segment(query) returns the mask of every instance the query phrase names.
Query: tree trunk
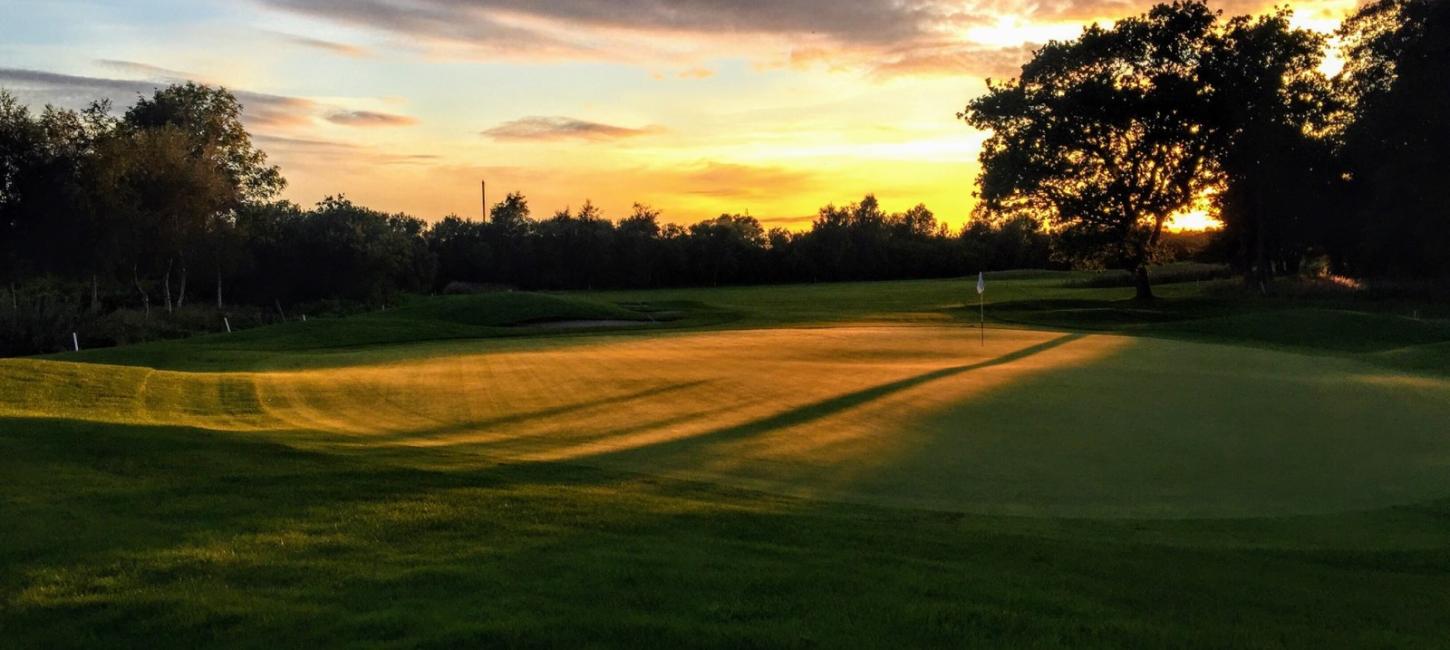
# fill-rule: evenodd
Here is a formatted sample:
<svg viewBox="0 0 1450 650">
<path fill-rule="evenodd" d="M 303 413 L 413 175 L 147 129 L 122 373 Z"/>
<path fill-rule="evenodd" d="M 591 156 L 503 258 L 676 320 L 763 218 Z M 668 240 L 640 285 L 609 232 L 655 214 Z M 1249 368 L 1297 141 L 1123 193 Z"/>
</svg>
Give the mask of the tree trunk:
<svg viewBox="0 0 1450 650">
<path fill-rule="evenodd" d="M 1140 262 L 1132 272 L 1134 277 L 1134 283 L 1136 291 L 1135 299 L 1145 301 L 1154 299 L 1154 295 L 1152 291 L 1147 265 Z"/>
<path fill-rule="evenodd" d="M 1132 264 L 1132 271 L 1136 293 L 1135 299 L 1141 301 L 1149 301 L 1155 298 L 1151 288 L 1148 265 L 1161 239 L 1163 226 L 1167 218 L 1167 215 L 1156 215 L 1153 230 L 1148 240 L 1135 251 L 1136 257 Z"/>
<path fill-rule="evenodd" d="M 222 291 L 223 283 L 222 273 L 220 269 L 218 269 L 216 279 L 216 303 L 219 310 L 224 308 Z"/>
<path fill-rule="evenodd" d="M 98 280 L 97 275 L 93 272 L 92 277 L 90 312 L 94 313 L 98 312 L 100 308 L 98 294 Z"/>
<path fill-rule="evenodd" d="M 181 266 L 179 279 L 180 283 L 176 304 L 177 309 L 180 309 L 184 303 L 186 296 L 187 282 L 188 276 L 187 271 L 187 267 L 184 261 Z"/>
<path fill-rule="evenodd" d="M 1257 216 L 1255 234 L 1255 254 L 1256 284 L 1260 292 L 1266 294 L 1273 274 L 1273 270 L 1270 264 L 1267 242 L 1267 216 L 1265 208 L 1263 187 L 1256 189 L 1255 195 Z"/>
<path fill-rule="evenodd" d="M 173 309 L 172 295 L 170 285 L 171 271 L 175 260 L 168 260 L 168 264 L 163 277 L 163 289 L 165 305 L 167 312 L 171 313 Z"/>
<path fill-rule="evenodd" d="M 141 295 L 144 314 L 149 317 L 149 295 L 145 290 L 140 281 L 136 266 L 133 264 L 133 282 L 135 287 Z"/>
</svg>

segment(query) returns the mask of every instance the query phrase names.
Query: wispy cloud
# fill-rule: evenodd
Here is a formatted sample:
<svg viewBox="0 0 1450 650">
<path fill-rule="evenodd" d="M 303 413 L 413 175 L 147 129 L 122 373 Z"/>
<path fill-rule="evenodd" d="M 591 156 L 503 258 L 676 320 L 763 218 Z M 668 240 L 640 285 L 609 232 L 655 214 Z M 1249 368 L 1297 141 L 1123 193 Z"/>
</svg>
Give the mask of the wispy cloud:
<svg viewBox="0 0 1450 650">
<path fill-rule="evenodd" d="M 329 122 L 340 125 L 358 127 L 387 127 L 406 126 L 417 124 L 418 120 L 414 117 L 361 110 L 337 110 L 326 114 L 325 119 Z"/>
<path fill-rule="evenodd" d="M 1000 17 L 1060 23 L 1116 18 L 1140 13 L 1161 0 L 789 0 L 359 0 L 257 0 L 273 8 L 401 36 L 433 46 L 443 53 L 481 58 L 609 60 L 656 64 L 661 56 L 673 57 L 688 65 L 715 56 L 744 56 L 767 68 L 778 64 L 823 66 L 831 71 L 862 70 L 881 76 L 901 74 L 982 73 L 1002 74 L 1017 63 L 999 40 L 975 42 L 966 34 L 970 28 L 992 28 Z M 1210 0 L 1211 5 L 1231 14 L 1260 12 L 1280 0 Z M 1299 0 L 1295 6 L 1309 12 L 1320 6 L 1342 5 L 1346 0 Z M 690 67 L 680 78 L 702 78 L 705 68 Z"/>
<path fill-rule="evenodd" d="M 407 154 L 383 151 L 351 143 L 311 138 L 304 138 L 257 134 L 252 139 L 257 145 L 279 160 L 314 165 L 322 164 L 334 167 L 348 165 L 364 166 L 379 165 L 430 164 L 442 160 L 441 156 L 434 154 Z"/>
<path fill-rule="evenodd" d="M 874 75 L 880 77 L 891 77 L 905 75 L 960 75 L 1001 79 L 1015 77 L 1020 73 L 1021 66 L 1027 62 L 1039 45 L 1031 42 L 1016 46 L 994 48 L 960 44 L 955 42 L 940 42 L 919 44 L 884 53 L 872 69 Z"/>
<path fill-rule="evenodd" d="M 148 95 L 176 79 L 162 81 L 118 79 L 71 75 L 35 70 L 11 68 L 0 68 L 0 86 L 10 90 L 27 103 L 36 104 L 53 104 L 64 107 L 80 108 L 97 99 L 109 100 L 116 106 L 128 106 L 141 96 Z M 243 119 L 252 127 L 267 127 L 297 125 L 310 121 L 318 106 L 310 100 L 248 91 L 231 89 L 243 107 Z"/>
<path fill-rule="evenodd" d="M 363 58 L 371 55 L 370 51 L 362 46 L 311 37 L 280 32 L 267 32 L 278 38 L 295 45 L 322 51 L 351 58 Z"/>
<path fill-rule="evenodd" d="M 890 40 L 920 31 L 922 24 L 948 19 L 961 13 L 954 3 L 941 0 L 861 0 L 843 3 L 836 0 L 616 0 L 609 2 L 571 0 L 261 0 L 272 7 L 388 31 L 402 31 L 421 36 L 486 39 L 506 34 L 523 23 L 545 21 L 571 28 L 615 28 L 645 31 L 764 33 L 770 34 L 817 33 L 858 40 Z"/>
<path fill-rule="evenodd" d="M 148 64 L 131 61 L 111 59 L 97 59 L 96 64 L 123 74 L 143 77 L 147 79 L 172 81 L 179 80 L 196 79 L 197 75 L 185 72 Z"/>
<path fill-rule="evenodd" d="M 574 0 L 258 0 L 273 8 L 402 36 L 451 53 L 470 53 L 476 57 L 597 59 L 635 61 L 663 52 L 700 54 L 707 49 L 739 55 L 765 38 L 788 47 L 805 42 L 828 46 L 832 49 L 875 49 L 929 37 L 986 19 L 969 7 L 950 0 L 791 0 L 618 0 L 610 3 Z M 690 67 L 682 78 L 701 78 L 708 75 L 703 67 Z"/>
<path fill-rule="evenodd" d="M 530 116 L 503 123 L 486 130 L 481 134 L 496 140 L 533 141 L 568 140 L 610 140 L 636 137 L 661 132 L 661 127 L 653 126 L 634 128 L 612 125 L 559 116 Z"/>
</svg>

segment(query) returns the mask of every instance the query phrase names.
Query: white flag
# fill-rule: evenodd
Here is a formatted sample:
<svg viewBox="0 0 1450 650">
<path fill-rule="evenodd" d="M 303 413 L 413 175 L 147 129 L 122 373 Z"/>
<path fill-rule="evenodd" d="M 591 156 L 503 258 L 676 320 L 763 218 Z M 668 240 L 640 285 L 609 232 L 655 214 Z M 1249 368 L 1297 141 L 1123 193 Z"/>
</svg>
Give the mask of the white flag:
<svg viewBox="0 0 1450 650">
<path fill-rule="evenodd" d="M 985 286 L 984 273 L 979 272 L 979 276 L 976 287 L 977 294 L 983 294 L 985 290 Z"/>
</svg>

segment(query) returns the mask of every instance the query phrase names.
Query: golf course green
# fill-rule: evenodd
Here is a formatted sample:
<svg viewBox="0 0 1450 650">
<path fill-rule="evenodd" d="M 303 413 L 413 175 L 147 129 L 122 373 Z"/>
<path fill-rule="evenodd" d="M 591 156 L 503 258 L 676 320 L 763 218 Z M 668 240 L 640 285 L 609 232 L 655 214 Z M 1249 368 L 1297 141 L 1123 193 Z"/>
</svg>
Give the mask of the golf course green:
<svg viewBox="0 0 1450 650">
<path fill-rule="evenodd" d="M 986 331 L 979 330 L 974 279 L 647 291 L 417 297 L 386 311 L 103 350 L 0 361 L 0 645 L 15 647 L 251 645 L 855 647 L 1443 647 L 1450 634 L 1450 313 L 1432 306 L 1322 298 L 1250 298 L 1232 292 L 1232 281 L 1164 284 L 1154 304 L 1132 303 L 1132 288 L 1089 288 L 1073 273 L 1012 272 L 987 277 Z"/>
</svg>

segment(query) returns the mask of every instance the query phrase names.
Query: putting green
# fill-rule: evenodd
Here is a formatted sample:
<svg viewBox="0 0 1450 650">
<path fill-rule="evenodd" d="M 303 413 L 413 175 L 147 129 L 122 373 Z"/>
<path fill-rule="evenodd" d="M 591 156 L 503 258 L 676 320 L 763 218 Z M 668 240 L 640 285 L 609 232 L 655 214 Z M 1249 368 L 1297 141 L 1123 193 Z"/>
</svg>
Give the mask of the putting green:
<svg viewBox="0 0 1450 650">
<path fill-rule="evenodd" d="M 448 449 L 456 462 L 565 461 L 717 482 L 809 497 L 986 513 L 1096 517 L 1241 517 L 1365 509 L 1450 496 L 1450 380 L 1387 371 L 1348 359 L 1215 344 L 1021 330 L 992 330 L 984 347 L 974 329 L 934 325 L 848 325 L 844 326 L 546 339 L 454 356 L 300 371 L 203 374 L 29 359 L 0 360 L 0 416 L 64 418 L 98 422 L 170 424 L 237 431 L 326 446 L 422 446 Z"/>
</svg>

